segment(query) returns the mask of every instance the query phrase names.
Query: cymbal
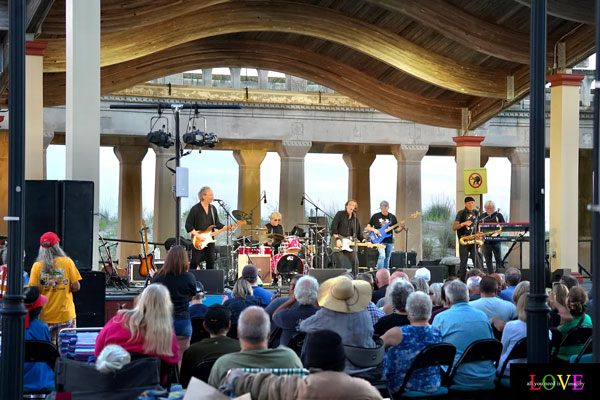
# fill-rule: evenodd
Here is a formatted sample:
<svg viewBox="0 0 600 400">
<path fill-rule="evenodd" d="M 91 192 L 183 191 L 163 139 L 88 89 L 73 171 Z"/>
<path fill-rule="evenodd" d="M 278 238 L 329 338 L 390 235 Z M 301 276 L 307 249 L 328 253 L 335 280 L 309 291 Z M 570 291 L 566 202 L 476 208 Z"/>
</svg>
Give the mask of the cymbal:
<svg viewBox="0 0 600 400">
<path fill-rule="evenodd" d="M 253 227 L 246 229 L 249 231 L 266 231 L 267 229 L 268 228 L 257 227 L 251 228 Z"/>
<path fill-rule="evenodd" d="M 233 216 L 236 220 L 246 220 L 250 219 L 250 215 L 241 210 L 235 210 L 231 212 Z"/>
<path fill-rule="evenodd" d="M 308 222 L 304 222 L 302 223 L 298 223 L 295 225 L 306 226 L 310 226 L 317 225 L 317 223 Z"/>
<path fill-rule="evenodd" d="M 264 235 L 268 238 L 278 240 L 283 240 L 284 238 L 284 236 L 280 234 L 276 233 L 272 233 Z"/>
</svg>

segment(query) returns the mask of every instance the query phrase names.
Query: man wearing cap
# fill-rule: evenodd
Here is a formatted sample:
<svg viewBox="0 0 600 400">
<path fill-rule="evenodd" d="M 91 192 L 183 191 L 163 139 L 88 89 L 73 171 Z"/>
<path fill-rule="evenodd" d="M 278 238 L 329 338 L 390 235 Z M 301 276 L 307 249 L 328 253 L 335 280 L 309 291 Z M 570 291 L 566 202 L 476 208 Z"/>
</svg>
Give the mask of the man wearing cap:
<svg viewBox="0 0 600 400">
<path fill-rule="evenodd" d="M 377 236 L 381 236 L 381 234 L 378 230 L 388 223 L 392 226 L 398 223 L 396 216 L 389 212 L 389 203 L 385 200 L 380 202 L 380 212 L 373 214 L 365 230 L 372 232 Z M 394 243 L 393 233 L 400 233 L 404 228 L 406 224 L 402 220 L 400 226 L 389 232 L 392 235 L 382 240 L 382 244 L 385 245 L 385 248 L 378 248 L 379 256 L 377 263 L 377 269 L 385 268 L 389 270 L 389 265 Z"/>
<path fill-rule="evenodd" d="M 180 382 L 186 388 L 196 367 L 201 361 L 211 358 L 217 358 L 223 355 L 241 351 L 239 340 L 228 337 L 227 334 L 231 326 L 231 313 L 227 308 L 219 304 L 216 304 L 209 307 L 204 317 L 203 327 L 210 335 L 210 337 L 193 344 L 185 351 L 182 360 L 180 376 Z"/>
<path fill-rule="evenodd" d="M 471 235 L 475 233 L 475 225 L 479 213 L 474 209 L 475 203 L 475 198 L 468 196 L 464 200 L 465 208 L 459 211 L 456 216 L 453 226 L 453 230 L 457 231 L 457 234 L 459 241 L 461 237 Z M 474 266 L 478 267 L 477 256 L 477 252 L 474 244 L 464 246 L 459 244 L 460 267 L 459 272 L 459 278 L 464 282 L 465 282 L 467 261 L 470 256 Z"/>
<path fill-rule="evenodd" d="M 373 333 L 374 333 L 372 320 L 367 308 L 371 300 L 371 288 L 368 282 L 360 280 L 351 280 L 345 276 L 339 276 L 326 281 L 319 287 L 318 296 L 318 304 L 321 308 L 313 315 L 300 323 L 300 331 L 311 333 L 322 330 L 331 330 L 338 333 L 341 337 L 344 345 L 367 348 L 374 348 Z M 351 364 L 346 367 L 352 369 L 357 369 Z"/>
<path fill-rule="evenodd" d="M 72 293 L 80 289 L 80 282 L 82 278 L 74 263 L 64 252 L 59 244 L 60 239 L 54 232 L 47 232 L 41 236 L 39 255 L 31 270 L 29 286 L 39 287 L 40 292 L 49 299 L 39 319 L 49 325 L 51 339 L 53 343 L 57 343 L 58 332 L 63 328 L 76 328 L 76 316 Z"/>
</svg>

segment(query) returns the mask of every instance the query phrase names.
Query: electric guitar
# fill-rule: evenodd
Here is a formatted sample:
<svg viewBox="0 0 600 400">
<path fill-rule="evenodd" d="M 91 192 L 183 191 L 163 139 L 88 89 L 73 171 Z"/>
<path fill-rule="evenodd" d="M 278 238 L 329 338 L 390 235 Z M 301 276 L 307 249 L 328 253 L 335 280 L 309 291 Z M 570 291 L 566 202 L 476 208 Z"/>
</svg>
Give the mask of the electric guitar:
<svg viewBox="0 0 600 400">
<path fill-rule="evenodd" d="M 153 262 L 153 254 L 149 252 L 147 231 L 148 229 L 146 226 L 145 222 L 142 218 L 142 228 L 140 231 L 141 235 L 143 232 L 143 239 L 144 243 L 143 252 L 143 257 L 140 257 L 140 261 L 139 274 L 142 276 L 147 277 L 150 272 L 155 270 Z"/>
<path fill-rule="evenodd" d="M 385 248 L 385 245 L 379 244 L 366 243 L 358 242 L 353 242 L 351 238 L 344 237 L 340 235 L 338 238 L 342 243 L 342 247 L 337 247 L 336 244 L 337 239 L 333 236 L 331 237 L 331 241 L 330 245 L 333 252 L 345 251 L 349 252 L 353 252 L 353 249 L 350 247 L 359 246 L 367 246 L 371 245 L 371 247 Z"/>
<path fill-rule="evenodd" d="M 208 244 L 216 242 L 214 236 L 222 232 L 227 230 L 231 230 L 239 226 L 245 225 L 247 223 L 245 220 L 241 220 L 233 224 L 222 228 L 216 231 L 212 232 L 214 225 L 209 226 L 205 231 L 199 232 L 191 236 L 192 243 L 197 250 L 203 250 Z"/>
<path fill-rule="evenodd" d="M 389 222 L 377 230 L 381 236 L 376 236 L 374 232 L 369 232 L 369 236 L 372 242 L 377 244 L 382 242 L 385 239 L 391 236 L 394 233 L 390 233 L 402 223 L 400 222 L 391 226 Z M 408 220 L 416 218 L 422 215 L 422 212 L 415 212 L 405 219 L 404 222 L 408 221 Z"/>
</svg>

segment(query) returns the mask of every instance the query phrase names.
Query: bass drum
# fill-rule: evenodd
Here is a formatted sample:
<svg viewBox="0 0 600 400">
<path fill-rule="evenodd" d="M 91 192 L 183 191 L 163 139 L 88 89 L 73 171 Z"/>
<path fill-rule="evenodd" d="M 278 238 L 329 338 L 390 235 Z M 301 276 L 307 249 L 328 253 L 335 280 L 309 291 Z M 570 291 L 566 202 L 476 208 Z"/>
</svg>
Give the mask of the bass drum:
<svg viewBox="0 0 600 400">
<path fill-rule="evenodd" d="M 303 274 L 305 266 L 301 258 L 294 254 L 284 254 L 277 262 L 275 273 L 279 275 L 290 275 Z"/>
</svg>

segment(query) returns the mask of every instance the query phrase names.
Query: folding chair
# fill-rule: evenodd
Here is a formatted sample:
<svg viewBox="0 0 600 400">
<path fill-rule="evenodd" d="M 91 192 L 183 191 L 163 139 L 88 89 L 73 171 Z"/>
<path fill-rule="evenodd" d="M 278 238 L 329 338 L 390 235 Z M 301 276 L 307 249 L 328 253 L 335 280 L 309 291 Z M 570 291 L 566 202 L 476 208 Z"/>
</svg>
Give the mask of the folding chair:
<svg viewBox="0 0 600 400">
<path fill-rule="evenodd" d="M 416 391 L 405 391 L 406 387 L 413 373 L 419 369 L 437 366 L 440 370 L 440 375 L 441 373 L 444 379 L 447 372 L 442 369 L 441 366 L 447 366 L 447 371 L 450 371 L 453 363 L 456 352 L 456 348 L 452 344 L 446 343 L 439 343 L 430 345 L 425 348 L 416 356 L 406 374 L 402 385 L 399 390 L 392 395 L 394 399 L 405 398 L 424 398 L 445 396 L 448 395 L 448 388 L 441 386 L 435 393 L 428 393 Z"/>
<path fill-rule="evenodd" d="M 161 386 L 168 390 L 170 390 L 172 383 L 179 383 L 179 372 L 177 364 L 172 364 L 168 363 L 161 359 L 155 356 L 152 356 L 140 353 L 130 353 L 131 361 L 149 358 L 157 358 L 160 363 L 160 375 L 161 379 L 160 382 Z"/>
<path fill-rule="evenodd" d="M 496 383 L 498 387 L 506 388 L 510 388 L 510 378 L 503 375 L 510 361 L 516 359 L 521 359 L 527 357 L 527 339 L 528 338 L 524 337 L 517 342 L 513 347 L 501 367 Z"/>
<path fill-rule="evenodd" d="M 300 358 L 302 349 L 306 337 L 306 333 L 304 332 L 299 332 L 293 336 L 290 340 L 288 344 L 289 348 L 296 352 L 296 353 Z"/>
<path fill-rule="evenodd" d="M 593 363 L 592 349 L 593 351 L 592 337 L 590 336 L 584 345 L 582 349 L 578 355 L 571 356 L 570 361 L 572 363 Z"/>
<path fill-rule="evenodd" d="M 60 330 L 58 337 L 58 349 L 61 357 L 64 357 L 83 362 L 90 362 L 95 360 L 95 354 L 94 354 L 96 338 L 102 329 L 102 327 L 91 327 L 89 328 L 67 328 Z"/>
<path fill-rule="evenodd" d="M 57 360 L 60 357 L 56 346 L 49 342 L 37 340 L 25 340 L 25 355 L 24 362 L 41 362 L 46 363 L 53 371 Z M 34 391 L 26 391 L 23 396 L 24 399 L 44 399 L 47 395 L 51 393 L 51 390 L 38 390 Z"/>
<path fill-rule="evenodd" d="M 454 378 L 459 368 L 464 364 L 475 362 L 490 361 L 496 366 L 498 362 L 502 351 L 502 343 L 496 339 L 482 339 L 473 342 L 466 349 L 455 365 L 449 377 L 450 387 L 449 385 L 449 390 L 453 392 L 481 392 L 492 391 L 496 388 L 493 383 L 484 387 L 474 387 L 463 385 L 453 384 Z"/>
<path fill-rule="evenodd" d="M 553 338 L 552 343 L 554 346 L 551 356 L 551 362 L 559 363 L 563 363 L 568 362 L 559 358 L 558 356 L 561 349 L 568 346 L 584 346 L 592 334 L 592 327 L 578 327 L 573 329 L 568 332 L 561 335 L 555 339 L 554 336 L 557 331 L 553 331 Z"/>
<path fill-rule="evenodd" d="M 201 380 L 206 383 L 208 380 L 211 370 L 217 359 L 218 358 L 210 358 L 201 361 L 194 369 L 192 376 Z M 181 382 L 186 386 L 190 382 Z"/>
</svg>

